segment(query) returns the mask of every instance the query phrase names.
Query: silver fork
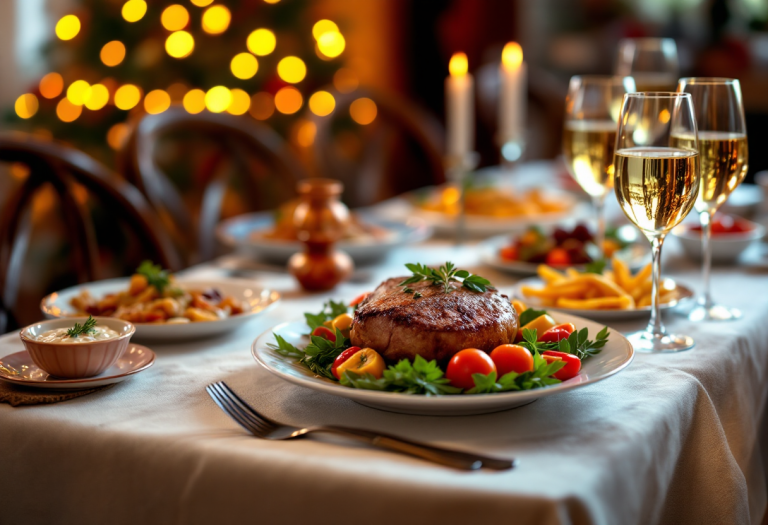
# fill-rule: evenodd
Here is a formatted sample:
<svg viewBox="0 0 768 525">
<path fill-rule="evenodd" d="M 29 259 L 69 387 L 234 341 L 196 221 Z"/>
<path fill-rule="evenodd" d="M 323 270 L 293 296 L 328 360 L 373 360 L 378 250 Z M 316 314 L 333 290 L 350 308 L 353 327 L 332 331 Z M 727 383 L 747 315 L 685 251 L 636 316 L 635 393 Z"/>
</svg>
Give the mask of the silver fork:
<svg viewBox="0 0 768 525">
<path fill-rule="evenodd" d="M 376 447 L 413 456 L 446 466 L 464 470 L 476 470 L 484 467 L 495 470 L 504 470 L 513 468 L 517 460 L 494 458 L 430 445 L 383 433 L 338 426 L 320 426 L 305 428 L 295 427 L 276 422 L 260 414 L 241 398 L 224 382 L 217 382 L 207 386 L 206 391 L 221 409 L 246 430 L 258 438 L 273 440 L 286 440 L 304 437 L 309 434 L 322 432 L 340 435 L 364 442 Z"/>
</svg>

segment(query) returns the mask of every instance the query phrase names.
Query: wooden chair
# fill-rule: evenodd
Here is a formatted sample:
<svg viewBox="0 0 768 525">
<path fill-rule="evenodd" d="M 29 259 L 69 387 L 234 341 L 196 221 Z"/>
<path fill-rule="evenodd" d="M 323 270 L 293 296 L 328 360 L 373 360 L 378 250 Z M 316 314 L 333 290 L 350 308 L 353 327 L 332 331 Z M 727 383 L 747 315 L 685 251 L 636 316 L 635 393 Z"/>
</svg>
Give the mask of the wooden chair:
<svg viewBox="0 0 768 525">
<path fill-rule="evenodd" d="M 281 137 L 270 128 L 250 118 L 205 112 L 195 115 L 188 114 L 182 107 L 175 106 L 160 114 L 145 116 L 138 122 L 120 153 L 118 163 L 120 172 L 144 193 L 173 235 L 175 243 L 184 251 L 189 263 L 207 260 L 214 256 L 216 248 L 215 229 L 222 216 L 224 195 L 229 185 L 238 178 L 245 186 L 245 191 L 241 191 L 250 201 L 252 211 L 272 210 L 294 195 L 297 181 L 306 176 L 302 167 Z M 197 166 L 193 179 L 202 187 L 197 189 L 201 195 L 197 220 L 194 212 L 156 159 L 156 146 L 166 138 L 183 135 L 182 140 L 202 136 L 216 145 L 216 153 Z"/>
<path fill-rule="evenodd" d="M 329 117 L 313 117 L 317 127 L 313 148 L 313 157 L 319 176 L 341 180 L 345 184 L 344 201 L 351 206 L 367 206 L 402 193 L 425 186 L 445 183 L 446 177 L 443 160 L 444 131 L 439 122 L 420 108 L 398 97 L 365 88 L 346 94 L 340 94 L 331 90 L 336 100 L 336 108 Z M 338 146 L 339 129 L 348 123 L 350 105 L 360 97 L 368 97 L 376 103 L 377 113 L 374 123 L 352 130 L 353 135 L 364 139 L 359 155 L 352 159 L 345 159 Z"/>
<path fill-rule="evenodd" d="M 11 193 L 5 201 L 0 218 L 0 319 L 7 330 L 17 324 L 16 313 L 20 285 L 25 269 L 25 256 L 29 245 L 32 226 L 32 199 L 44 186 L 51 185 L 60 203 L 66 237 L 71 246 L 71 266 L 75 272 L 77 282 L 89 282 L 103 277 L 95 225 L 91 213 L 79 195 L 91 196 L 109 214 L 111 223 L 99 225 L 117 230 L 120 219 L 135 233 L 138 243 L 144 250 L 142 255 L 172 270 L 180 269 L 179 259 L 151 208 L 136 188 L 84 153 L 61 144 L 40 140 L 24 133 L 0 134 L 0 162 L 21 163 L 29 167 L 29 174 Z"/>
</svg>

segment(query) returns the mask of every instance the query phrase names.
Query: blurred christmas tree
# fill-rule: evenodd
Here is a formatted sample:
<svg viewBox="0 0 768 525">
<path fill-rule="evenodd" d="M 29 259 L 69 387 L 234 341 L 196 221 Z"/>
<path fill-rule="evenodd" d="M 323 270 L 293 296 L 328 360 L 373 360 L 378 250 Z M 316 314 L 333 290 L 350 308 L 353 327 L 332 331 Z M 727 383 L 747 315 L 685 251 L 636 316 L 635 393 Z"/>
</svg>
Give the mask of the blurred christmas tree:
<svg viewBox="0 0 768 525">
<path fill-rule="evenodd" d="M 341 66 L 345 40 L 334 21 L 312 19 L 307 0 L 175 0 L 180 3 L 164 0 L 79 0 L 79 6 L 56 23 L 55 36 L 44 50 L 51 69 L 30 92 L 20 95 L 8 117 L 15 127 L 59 138 L 108 162 L 112 159 L 108 148 L 117 149 L 129 131 L 127 120 L 143 113 L 162 113 L 173 103 L 181 103 L 190 114 L 204 111 L 225 112 L 266 121 L 285 136 L 300 125 L 312 125 L 297 116 L 306 105 L 318 116 L 330 114 L 336 105 L 332 94 L 318 89 L 333 82 L 341 92 L 351 91 L 358 85 L 354 73 Z"/>
</svg>

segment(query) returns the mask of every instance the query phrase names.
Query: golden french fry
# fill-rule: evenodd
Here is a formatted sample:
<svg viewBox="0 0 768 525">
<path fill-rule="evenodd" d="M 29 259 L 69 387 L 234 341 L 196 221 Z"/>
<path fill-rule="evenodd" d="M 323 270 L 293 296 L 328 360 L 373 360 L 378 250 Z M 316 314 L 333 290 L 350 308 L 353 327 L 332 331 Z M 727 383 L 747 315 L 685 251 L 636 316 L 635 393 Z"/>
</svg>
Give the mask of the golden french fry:
<svg viewBox="0 0 768 525">
<path fill-rule="evenodd" d="M 635 289 L 638 285 L 642 283 L 651 277 L 652 267 L 650 263 L 640 270 L 638 272 L 627 284 L 627 290 Z"/>
<path fill-rule="evenodd" d="M 584 295 L 585 300 L 586 299 L 591 299 L 595 298 L 600 297 L 602 296 L 599 289 L 593 286 L 591 286 Z"/>
<path fill-rule="evenodd" d="M 575 278 L 581 275 L 581 273 L 577 270 L 574 268 L 570 267 L 566 269 L 566 276 L 569 278 Z"/>
<path fill-rule="evenodd" d="M 602 276 L 597 274 L 583 274 L 581 278 L 597 287 L 601 292 L 603 296 L 611 297 L 612 296 L 628 296 L 628 294 L 614 282 L 608 280 Z"/>
<path fill-rule="evenodd" d="M 612 259 L 612 265 L 615 278 L 615 282 L 623 289 L 628 292 L 629 292 L 628 286 L 630 281 L 632 278 L 629 270 L 627 266 L 624 262 L 614 256 Z"/>
<path fill-rule="evenodd" d="M 543 264 L 538 266 L 537 270 L 538 276 L 548 284 L 556 283 L 565 279 L 565 276 L 556 270 L 549 266 Z"/>
<path fill-rule="evenodd" d="M 639 301 L 643 296 L 650 293 L 652 289 L 652 280 L 648 280 L 641 283 L 633 289 L 630 295 L 636 300 L 634 301 Z"/>
<path fill-rule="evenodd" d="M 603 297 L 583 300 L 577 299 L 561 298 L 557 300 L 557 307 L 575 309 L 598 310 L 621 310 L 634 308 L 634 300 L 630 297 L 625 295 L 618 297 Z"/>
<path fill-rule="evenodd" d="M 566 286 L 549 285 L 543 288 L 537 288 L 529 286 L 525 286 L 521 287 L 521 291 L 525 296 L 532 297 L 556 299 L 560 297 L 568 297 L 572 298 L 581 297 L 584 293 L 586 289 L 583 283 L 570 283 Z"/>
<path fill-rule="evenodd" d="M 520 314 L 526 310 L 527 306 L 522 302 L 516 299 L 515 299 L 513 300 L 512 301 L 512 305 L 517 313 Z"/>
<path fill-rule="evenodd" d="M 649 306 L 652 304 L 652 294 L 646 294 L 641 297 L 636 303 L 638 308 Z"/>
<path fill-rule="evenodd" d="M 609 270 L 605 270 L 602 275 L 603 275 L 603 277 L 609 281 L 616 283 L 616 279 L 613 271 Z"/>
</svg>

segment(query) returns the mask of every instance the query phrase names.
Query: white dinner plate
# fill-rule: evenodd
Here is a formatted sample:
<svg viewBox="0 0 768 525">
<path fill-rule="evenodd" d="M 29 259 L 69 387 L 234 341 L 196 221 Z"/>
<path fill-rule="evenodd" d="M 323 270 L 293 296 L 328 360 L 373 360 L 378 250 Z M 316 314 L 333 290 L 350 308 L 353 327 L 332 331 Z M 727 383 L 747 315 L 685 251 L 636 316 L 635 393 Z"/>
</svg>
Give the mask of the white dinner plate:
<svg viewBox="0 0 768 525">
<path fill-rule="evenodd" d="M 280 324 L 258 337 L 252 345 L 252 354 L 257 362 L 276 375 L 294 384 L 329 394 L 351 399 L 361 404 L 383 410 L 400 413 L 438 416 L 483 414 L 510 409 L 527 404 L 539 398 L 560 393 L 600 381 L 620 371 L 629 365 L 635 352 L 628 340 L 617 331 L 611 330 L 608 342 L 601 353 L 585 361 L 578 376 L 550 387 L 526 391 L 496 393 L 490 394 L 430 396 L 365 390 L 342 386 L 337 382 L 316 376 L 310 371 L 293 360 L 276 353 L 267 346 L 275 341 L 273 333 L 279 334 L 294 346 L 306 346 L 308 327 L 304 322 L 297 321 Z M 558 322 L 573 322 L 579 329 L 587 327 L 592 338 L 603 328 L 602 324 L 572 315 L 557 314 Z"/>
<path fill-rule="evenodd" d="M 194 322 L 183 324 L 149 323 L 134 323 L 136 327 L 134 338 L 158 340 L 179 340 L 210 336 L 228 332 L 250 321 L 255 317 L 275 305 L 280 296 L 277 292 L 256 286 L 251 281 L 236 279 L 196 280 L 177 278 L 177 284 L 183 289 L 192 289 L 203 290 L 216 287 L 224 296 L 232 296 L 242 302 L 245 309 L 244 313 L 209 322 Z M 127 290 L 130 278 L 119 278 L 78 285 L 46 296 L 41 302 L 41 310 L 47 319 L 78 315 L 69 302 L 84 290 L 88 290 L 93 297 L 99 298 L 107 294 Z"/>
<path fill-rule="evenodd" d="M 540 278 L 530 278 L 519 281 L 514 287 L 510 294 L 509 290 L 503 292 L 524 302 L 526 306 L 534 308 L 541 308 L 550 311 L 554 311 L 583 316 L 596 321 L 618 321 L 636 319 L 650 316 L 651 307 L 649 306 L 627 310 L 592 310 L 560 308 L 552 306 L 546 306 L 542 304 L 538 298 L 525 296 L 522 292 L 522 286 L 528 286 L 543 287 L 545 283 Z M 678 300 L 661 304 L 661 310 L 667 310 L 677 306 L 693 297 L 693 291 L 678 282 L 676 284 L 680 296 Z"/>
<path fill-rule="evenodd" d="M 139 344 L 129 343 L 125 351 L 116 363 L 97 376 L 79 379 L 65 379 L 51 376 L 35 364 L 21 342 L 18 332 L 11 332 L 0 337 L 0 380 L 26 387 L 61 390 L 66 389 L 86 389 L 120 382 L 152 366 L 155 360 L 155 353 L 150 349 Z"/>
<path fill-rule="evenodd" d="M 514 274 L 527 276 L 536 275 L 539 264 L 522 261 L 511 261 L 503 259 L 500 255 L 501 248 L 510 245 L 516 236 L 512 235 L 500 235 L 483 241 L 478 245 L 481 261 L 485 264 L 495 269 Z M 641 268 L 651 261 L 649 248 L 647 243 L 634 243 L 615 253 L 615 256 L 626 263 L 630 269 L 636 270 Z M 585 269 L 587 265 L 573 265 L 572 267 L 580 271 Z"/>
<path fill-rule="evenodd" d="M 218 240 L 228 247 L 242 251 L 272 262 L 284 263 L 294 254 L 302 250 L 304 246 L 300 242 L 259 238 L 257 234 L 271 228 L 275 222 L 272 212 L 261 212 L 242 215 L 222 222 L 216 229 Z M 368 262 L 382 258 L 393 249 L 402 245 L 420 242 L 429 238 L 432 232 L 423 220 L 412 219 L 402 222 L 390 221 L 359 213 L 360 221 L 388 230 L 383 239 L 366 238 L 341 240 L 336 247 L 348 254 L 357 263 Z"/>
</svg>

